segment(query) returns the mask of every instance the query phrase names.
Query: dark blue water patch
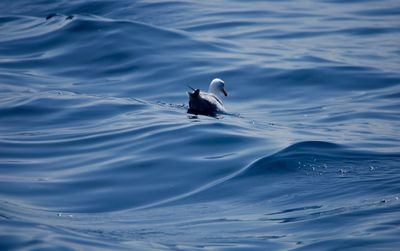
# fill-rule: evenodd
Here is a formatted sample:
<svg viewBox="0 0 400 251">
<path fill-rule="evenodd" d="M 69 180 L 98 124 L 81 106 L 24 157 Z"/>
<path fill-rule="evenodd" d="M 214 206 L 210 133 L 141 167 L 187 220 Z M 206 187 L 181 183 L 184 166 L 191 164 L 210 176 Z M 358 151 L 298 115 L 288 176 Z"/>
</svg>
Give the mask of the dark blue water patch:
<svg viewBox="0 0 400 251">
<path fill-rule="evenodd" d="M 265 157 L 250 165 L 250 166 L 243 175 L 259 175 L 274 173 L 274 171 L 286 173 L 298 170 L 300 163 L 304 161 L 309 162 L 325 159 L 329 159 L 334 160 L 339 159 L 342 161 L 351 160 L 349 161 L 365 160 L 373 162 L 377 159 L 386 159 L 390 162 L 396 161 L 400 156 L 399 154 L 376 154 L 365 152 L 359 152 L 346 149 L 346 147 L 340 145 L 327 142 L 320 142 L 303 142 L 295 144 L 271 156 Z M 269 169 L 262 170 L 267 167 Z"/>
<path fill-rule="evenodd" d="M 383 182 L 380 173 L 384 175 L 395 168 L 400 157 L 400 154 L 389 154 L 365 152 L 358 152 L 343 146 L 327 142 L 302 142 L 290 146 L 277 153 L 260 159 L 239 171 L 228 179 L 224 180 L 200 194 L 188 199 L 188 201 L 208 199 L 217 200 L 224 198 L 233 198 L 240 194 L 246 195 L 243 203 L 254 200 L 278 201 L 282 204 L 286 199 L 290 200 L 294 196 L 301 201 L 308 201 L 319 200 L 327 202 L 333 199 L 340 200 L 354 196 L 367 198 L 374 195 L 379 202 L 379 196 L 386 194 L 397 194 L 399 190 L 394 185 L 399 176 L 395 175 Z M 297 189 L 308 191 L 304 195 L 296 194 Z M 323 195 L 329 190 L 329 198 Z M 286 198 L 281 201 L 280 196 Z M 232 191 L 235 191 L 233 196 Z"/>
<path fill-rule="evenodd" d="M 122 7 L 127 4 L 125 3 L 117 3 L 106 1 L 79 1 L 82 3 L 78 4 L 73 4 L 66 2 L 63 3 L 64 6 L 59 6 L 62 8 L 57 8 L 58 11 L 69 13 L 89 14 L 92 15 L 105 15 L 111 10 L 117 7 L 121 8 Z"/>
<path fill-rule="evenodd" d="M 361 90 L 365 89 L 367 90 L 385 88 L 399 84 L 399 76 L 384 76 L 380 73 L 372 69 L 360 67 L 354 67 L 342 66 L 340 67 L 330 67 L 319 69 L 315 75 L 311 69 L 303 69 L 295 70 L 290 74 L 294 83 L 315 84 L 319 86 L 323 86 L 324 89 L 328 88 L 342 88 L 348 90 Z M 335 85 L 323 84 L 332 78 L 336 79 Z M 279 82 L 279 77 L 274 79 L 274 83 Z M 283 73 L 283 77 L 290 77 Z"/>
<path fill-rule="evenodd" d="M 385 8 L 379 8 L 366 10 L 356 11 L 355 10 L 354 14 L 359 15 L 370 17 L 377 17 L 379 18 L 387 16 L 398 16 L 400 13 L 400 7 L 398 6 L 389 6 Z"/>
<path fill-rule="evenodd" d="M 191 125 L 190 120 L 184 121 L 180 124 L 171 121 L 159 122 L 151 126 L 145 126 L 146 116 L 154 120 L 151 110 L 154 105 L 148 104 L 148 115 L 141 114 L 147 105 L 124 99 L 116 99 L 63 92 L 37 93 L 32 100 L 28 100 L 14 108 L 6 108 L 2 113 L 4 122 L 2 130 L 9 131 L 11 125 L 20 132 L 5 134 L 1 141 L 2 153 L 5 161 L 1 168 L 14 170 L 12 175 L 27 175 L 34 170 L 46 173 L 24 181 L 25 186 L 21 186 L 19 182 L 4 182 L 2 191 L 10 196 L 20 197 L 47 194 L 33 204 L 48 207 L 58 204 L 53 210 L 94 212 L 94 210 L 110 211 L 141 206 L 154 203 L 183 194 L 209 181 L 209 170 L 219 177 L 235 167 L 231 164 L 216 168 L 211 168 L 236 158 L 244 158 L 240 147 L 255 145 L 261 140 L 254 137 L 243 137 L 240 132 L 245 129 L 213 119 L 208 123 Z M 203 164 L 197 167 L 199 174 L 195 183 L 189 179 L 195 172 L 192 165 L 197 162 Z M 16 119 L 29 117 L 29 124 L 21 123 L 19 127 L 15 127 Z M 66 202 L 63 196 L 71 196 L 78 192 L 82 195 Z M 113 202 L 99 200 L 98 195 L 113 197 Z M 108 161 L 116 152 L 120 152 L 124 157 Z M 168 167 L 168 172 L 156 179 L 156 174 Z M 132 185 L 143 187 L 134 192 L 126 187 Z M 108 172 L 113 172 L 117 179 L 109 180 Z M 181 180 L 176 178 L 178 173 L 186 177 Z M 203 150 L 210 145 L 215 145 L 210 151 Z M 118 170 L 125 170 L 121 176 L 117 175 Z M 32 193 L 24 192 L 27 185 Z M 154 178 L 151 186 L 145 185 Z M 201 169 L 202 165 L 207 166 L 206 170 Z M 239 159 L 237 163 L 244 162 L 244 159 Z M 221 133 L 225 131 L 232 131 L 232 133 Z M 179 157 L 170 157 L 179 153 Z M 173 140 L 169 135 L 176 135 Z M 95 125 L 89 122 L 95 120 Z M 214 144 L 219 142 L 219 148 Z"/>
<path fill-rule="evenodd" d="M 305 62 L 305 61 L 318 63 L 319 64 L 321 65 L 326 64 L 334 66 L 337 66 L 338 62 L 328 59 L 316 56 L 306 55 L 297 59 L 293 59 L 294 61 L 297 60 L 300 62 Z"/>
<path fill-rule="evenodd" d="M 194 2 L 171 1 L 163 2 L 154 2 L 139 1 L 131 3 L 130 10 L 139 16 L 143 12 L 148 13 L 147 17 L 142 16 L 143 20 L 157 22 L 162 21 L 157 18 L 156 15 L 160 15 L 182 13 L 192 8 L 200 7 L 201 4 Z M 168 22 L 171 20 L 163 20 Z"/>
<path fill-rule="evenodd" d="M 250 165 L 243 175 L 245 176 L 250 175 L 265 175 L 282 174 L 294 172 L 298 171 L 298 166 L 302 161 L 301 155 L 305 153 L 306 155 L 317 150 L 326 149 L 324 150 L 340 148 L 338 145 L 332 143 L 326 142 L 302 142 L 291 146 L 271 156 L 266 157 L 261 159 Z M 295 160 L 292 162 L 289 160 L 293 158 Z"/>
<path fill-rule="evenodd" d="M 53 32 L 58 30 L 69 23 L 72 20 L 68 20 L 66 16 L 60 15 L 53 19 L 49 20 L 27 16 L 9 16 L 3 17 L 2 21 L 2 34 L 1 41 L 5 42 L 2 47 L 9 45 L 7 44 L 13 41 L 16 42 L 25 42 L 26 45 L 29 44 L 29 41 L 38 37 L 49 35 Z M 12 51 L 2 51 L 2 53 L 6 52 L 8 54 L 14 53 L 18 53 L 23 55 L 30 49 L 36 49 L 34 48 L 26 48 L 21 46 L 21 50 L 20 52 L 12 50 Z"/>
<path fill-rule="evenodd" d="M 129 250 L 128 248 L 120 245 L 110 240 L 101 240 L 97 238 L 92 238 L 86 235 L 79 235 L 71 231 L 38 222 L 33 222 L 20 219 L 15 219 L 11 220 L 1 220 L 1 223 L 3 230 L 7 231 L 7 234 L 2 234 L 0 238 L 1 243 L 0 245 L 3 250 L 19 250 L 23 249 L 28 250 L 44 250 L 48 249 L 67 250 L 86 249 L 107 250 L 112 249 L 125 250 Z M 36 232 L 36 235 L 31 235 L 32 231 Z M 51 238 L 51 244 L 49 243 L 48 238 Z M 43 236 L 43 239 L 38 238 Z"/>
<path fill-rule="evenodd" d="M 250 22 L 230 21 L 224 21 L 224 22 L 208 24 L 206 25 L 201 25 L 193 26 L 189 28 L 185 29 L 186 31 L 193 32 L 208 30 L 213 30 L 224 29 L 222 30 L 231 29 L 237 29 L 249 27 L 256 25 L 256 23 L 254 22 Z"/>
<path fill-rule="evenodd" d="M 101 119 L 111 119 L 112 117 L 128 111 L 133 112 L 139 109 L 143 104 L 134 100 L 120 99 L 115 99 L 103 97 L 82 95 L 60 91 L 52 91 L 54 92 L 34 93 L 26 93 L 22 95 L 11 95 L 8 106 L 3 106 L 0 110 L 0 121 L 2 121 L 3 126 L 20 124 L 20 129 L 24 128 L 32 130 L 42 130 L 46 128 L 55 128 L 54 125 L 61 125 L 65 127 L 72 123 L 76 123 L 76 118 L 80 121 L 81 125 L 86 123 L 85 121 L 97 119 L 99 124 Z M 28 119 L 30 123 L 22 123 Z"/>
<path fill-rule="evenodd" d="M 11 1 L 5 0 L 7 1 L 2 1 L 1 5 L 2 9 L 7 10 L 6 15 L 12 14 L 17 15 L 29 15 L 34 16 L 40 18 L 46 18 L 49 14 L 56 13 L 64 13 L 69 15 L 74 13 L 83 14 L 103 15 L 115 8 L 122 7 L 127 4 L 121 3 L 114 3 L 106 1 L 76 1 L 72 2 L 66 1 L 60 1 L 56 2 L 45 0 L 34 2 L 17 2 Z M 47 5 L 46 9 L 43 9 L 43 5 Z"/>
<path fill-rule="evenodd" d="M 363 238 L 353 239 L 355 238 L 349 239 L 344 237 L 341 239 L 330 240 L 320 242 L 310 245 L 305 245 L 304 247 L 293 249 L 298 251 L 303 250 L 319 250 L 333 245 L 333 243 L 338 244 L 335 248 L 344 249 L 350 249 L 359 250 L 368 249 L 391 250 L 397 242 L 392 239 L 370 238 Z M 335 250 L 333 249 L 327 249 L 330 250 Z"/>
<path fill-rule="evenodd" d="M 350 113 L 346 113 L 330 114 L 328 118 L 319 119 L 317 123 L 339 123 L 344 121 L 361 120 L 370 118 L 372 116 L 376 117 L 377 120 L 381 120 L 383 121 L 390 120 L 397 121 L 399 117 L 399 114 L 394 112 L 391 113 L 387 112 L 383 113 L 378 111 L 376 112 L 364 112 Z M 389 107 L 385 107 L 386 110 Z"/>
<path fill-rule="evenodd" d="M 386 94 L 382 96 L 382 98 L 393 99 L 395 99 L 400 98 L 400 92 L 398 92 L 394 91 L 394 93 Z"/>
<path fill-rule="evenodd" d="M 148 84 L 144 87 L 143 82 L 155 81 L 173 70 L 169 60 L 169 51 L 173 51 L 177 48 L 194 48 L 200 55 L 204 51 L 213 52 L 220 51 L 222 47 L 217 44 L 215 45 L 194 40 L 183 33 L 164 29 L 130 21 L 115 21 L 84 16 L 76 16 L 72 21 L 58 20 L 63 24 L 56 30 L 50 29 L 43 34 L 27 39 L 22 38 L 5 43 L 1 52 L 8 57 L 0 63 L 0 67 L 15 71 L 24 74 L 27 70 L 58 77 L 67 78 L 69 82 L 73 79 L 80 79 L 76 81 L 83 91 L 88 91 L 94 85 L 102 84 L 104 91 L 111 89 L 110 80 L 115 79 L 111 82 L 119 85 L 135 82 L 136 89 L 131 91 L 140 95 L 146 91 Z M 179 65 L 188 64 L 188 59 L 182 54 L 182 59 L 176 61 Z M 12 46 L 26 48 L 23 50 L 8 50 Z M 203 64 L 196 60 L 190 63 L 195 67 Z M 160 44 L 156 41 L 169 37 L 164 43 Z M 131 35 L 136 33 L 142 33 L 140 37 Z M 169 88 L 170 84 L 157 87 Z M 151 71 L 142 71 L 147 68 Z M 170 81 L 164 77 L 164 81 Z M 25 55 L 22 59 L 20 55 Z M 165 91 L 161 89 L 157 92 Z"/>
<path fill-rule="evenodd" d="M 336 33 L 348 33 L 355 36 L 359 37 L 360 36 L 364 36 L 374 35 L 376 36 L 380 34 L 384 34 L 388 33 L 391 34 L 395 34 L 400 32 L 400 29 L 389 27 L 378 27 L 380 28 L 374 27 L 361 27 L 357 28 L 345 29 L 334 32 Z"/>
<path fill-rule="evenodd" d="M 349 5 L 360 3 L 369 2 L 373 2 L 372 0 L 368 0 L 364 1 L 360 0 L 348 0 L 350 1 L 342 0 L 324 0 L 324 2 L 335 4 L 351 4 Z"/>
<path fill-rule="evenodd" d="M 358 40 L 364 36 L 368 37 L 389 34 L 394 34 L 399 33 L 400 29 L 391 27 L 359 27 L 339 29 L 335 28 L 327 27 L 310 27 L 306 30 L 298 29 L 295 31 L 289 31 L 283 32 L 279 27 L 273 28 L 274 26 L 266 29 L 265 28 L 261 28 L 257 30 L 253 31 L 252 30 L 248 31 L 244 30 L 240 35 L 246 38 L 261 39 L 267 39 L 278 40 L 283 41 L 287 39 L 289 40 L 293 39 L 297 40 L 313 38 L 327 37 L 350 36 L 354 36 Z M 236 34 L 232 35 L 225 36 L 225 38 L 232 39 L 234 38 Z M 242 23 L 237 25 L 239 26 L 246 27 L 246 25 L 252 25 L 251 24 Z M 340 18 L 340 21 L 343 21 L 343 18 Z M 333 17 L 328 19 L 334 19 Z"/>
<path fill-rule="evenodd" d="M 330 98 L 334 97 L 341 99 L 348 95 L 350 96 L 355 92 L 365 91 L 369 92 L 373 90 L 377 91 L 386 89 L 390 92 L 388 88 L 395 88 L 400 81 L 399 76 L 390 74 L 385 74 L 375 69 L 362 67 L 346 66 L 321 66 L 321 68 L 315 69 L 301 69 L 285 70 L 253 68 L 247 68 L 251 74 L 242 79 L 240 83 L 236 82 L 234 77 L 226 80 L 227 87 L 232 89 L 233 99 L 239 100 L 245 104 L 250 104 L 255 100 L 249 100 L 247 97 L 251 96 L 251 92 L 256 91 L 261 94 L 258 97 L 261 103 L 277 99 L 281 99 L 281 94 L 286 97 L 280 102 L 293 102 L 296 100 L 307 100 L 307 103 L 312 102 L 317 100 L 326 102 Z M 241 88 L 238 94 L 237 88 Z M 299 84 L 303 87 L 298 88 Z M 335 84 L 331 84 L 333 80 Z"/>
</svg>

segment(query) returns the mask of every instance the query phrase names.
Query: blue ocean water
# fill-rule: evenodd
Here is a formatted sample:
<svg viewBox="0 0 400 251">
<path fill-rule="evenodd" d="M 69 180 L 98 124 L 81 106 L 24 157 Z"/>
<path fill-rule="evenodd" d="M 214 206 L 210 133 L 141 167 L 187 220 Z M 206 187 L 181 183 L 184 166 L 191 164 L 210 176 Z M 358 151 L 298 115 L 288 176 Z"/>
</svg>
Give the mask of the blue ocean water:
<svg viewBox="0 0 400 251">
<path fill-rule="evenodd" d="M 1 0 L 0 8 L 0 250 L 396 250 L 400 244 L 400 171 L 400 2 L 393 0 L 371 1 L 314 0 L 296 1 L 243 1 L 229 0 L 207 1 L 151 1 L 63 0 L 19 1 Z M 187 115 L 187 84 L 205 90 L 215 76 L 225 81 L 229 96 L 223 101 L 229 113 L 215 117 Z"/>
</svg>

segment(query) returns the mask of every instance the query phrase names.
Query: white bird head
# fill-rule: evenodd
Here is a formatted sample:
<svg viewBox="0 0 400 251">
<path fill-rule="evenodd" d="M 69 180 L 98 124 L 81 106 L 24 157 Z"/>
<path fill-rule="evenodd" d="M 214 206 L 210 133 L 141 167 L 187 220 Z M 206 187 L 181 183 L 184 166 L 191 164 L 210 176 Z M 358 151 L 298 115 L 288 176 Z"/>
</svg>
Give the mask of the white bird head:
<svg viewBox="0 0 400 251">
<path fill-rule="evenodd" d="M 228 94 L 225 88 L 225 84 L 224 81 L 218 78 L 216 78 L 211 81 L 208 92 L 211 93 L 215 94 L 213 95 L 219 95 L 217 94 L 222 93 L 225 95 L 223 96 L 228 96 Z"/>
</svg>

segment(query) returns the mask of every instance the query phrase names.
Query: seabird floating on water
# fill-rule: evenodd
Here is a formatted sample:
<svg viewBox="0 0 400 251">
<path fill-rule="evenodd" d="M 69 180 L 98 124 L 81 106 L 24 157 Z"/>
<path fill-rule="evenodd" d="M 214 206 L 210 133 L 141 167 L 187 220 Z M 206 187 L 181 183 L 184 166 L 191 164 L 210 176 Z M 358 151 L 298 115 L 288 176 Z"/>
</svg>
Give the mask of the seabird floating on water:
<svg viewBox="0 0 400 251">
<path fill-rule="evenodd" d="M 203 92 L 198 89 L 193 89 L 195 88 L 190 87 L 194 92 L 187 92 L 189 99 L 189 108 L 188 113 L 196 114 L 209 115 L 215 116 L 218 113 L 226 113 L 226 109 L 225 109 L 221 100 L 218 96 L 221 92 L 225 96 L 229 95 L 226 90 L 224 81 L 218 78 L 216 78 L 211 81 L 208 92 Z"/>
</svg>

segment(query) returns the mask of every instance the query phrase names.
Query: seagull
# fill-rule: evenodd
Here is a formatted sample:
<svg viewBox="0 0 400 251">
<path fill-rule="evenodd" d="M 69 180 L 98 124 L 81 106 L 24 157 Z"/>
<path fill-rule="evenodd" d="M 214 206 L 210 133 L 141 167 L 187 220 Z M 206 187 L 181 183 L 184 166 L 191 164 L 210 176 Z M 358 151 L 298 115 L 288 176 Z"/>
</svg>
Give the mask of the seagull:
<svg viewBox="0 0 400 251">
<path fill-rule="evenodd" d="M 189 106 L 188 113 L 206 115 L 210 115 L 214 116 L 218 113 L 226 113 L 226 109 L 225 109 L 221 100 L 217 95 L 223 93 L 226 97 L 228 94 L 226 90 L 224 81 L 218 78 L 216 78 L 211 81 L 208 92 L 203 92 L 198 89 L 195 89 L 189 86 L 187 86 L 193 90 L 193 92 L 187 92 L 189 99 Z"/>
</svg>

